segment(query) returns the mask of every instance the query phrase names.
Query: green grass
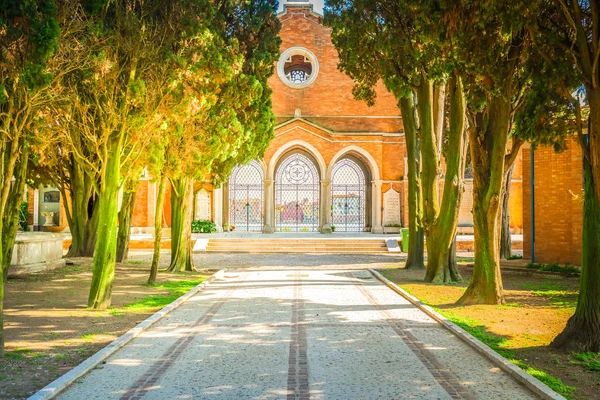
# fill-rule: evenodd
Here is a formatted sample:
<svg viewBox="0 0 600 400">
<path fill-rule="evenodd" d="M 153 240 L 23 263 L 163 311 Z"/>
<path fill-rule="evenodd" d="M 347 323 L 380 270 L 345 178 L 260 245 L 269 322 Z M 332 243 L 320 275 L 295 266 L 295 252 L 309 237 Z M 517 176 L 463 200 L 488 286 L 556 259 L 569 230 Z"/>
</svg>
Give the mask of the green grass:
<svg viewBox="0 0 600 400">
<path fill-rule="evenodd" d="M 518 359 L 515 353 L 509 349 L 502 347 L 507 343 L 504 337 L 488 332 L 486 327 L 477 321 L 472 319 L 461 317 L 452 312 L 445 310 L 436 309 L 436 311 L 444 316 L 451 321 L 488 346 L 493 350 L 526 372 L 542 382 L 558 393 L 569 399 L 574 399 L 574 394 L 575 388 L 565 384 L 558 378 L 551 375 L 543 371 L 530 366 L 522 360 Z"/>
<path fill-rule="evenodd" d="M 507 339 L 501 336 L 488 332 L 486 326 L 477 320 L 459 316 L 455 312 L 438 308 L 423 301 L 423 303 L 429 305 L 439 313 L 451 321 L 488 346 L 493 350 L 529 374 L 542 382 L 558 393 L 569 399 L 575 399 L 574 395 L 575 387 L 564 384 L 560 379 L 543 371 L 530 366 L 518 358 L 515 352 L 505 347 L 507 344 Z M 563 287 L 558 288 L 548 284 L 542 284 L 535 287 L 540 291 L 547 290 L 545 291 L 553 290 L 561 293 L 565 291 Z M 413 294 L 407 288 L 403 287 L 406 292 Z M 510 306 L 517 306 L 516 302 L 515 304 Z M 385 275 L 385 271 L 381 272 Z"/>
<path fill-rule="evenodd" d="M 120 308 L 114 308 L 110 310 L 111 315 L 115 316 L 124 315 L 120 313 L 128 312 L 135 313 L 147 313 L 162 308 L 175 300 L 205 280 L 206 279 L 201 279 L 197 280 L 170 281 L 151 286 L 154 288 L 168 291 L 167 294 L 150 295 L 145 297 L 138 301 L 126 305 Z"/>
<path fill-rule="evenodd" d="M 35 359 L 45 357 L 47 357 L 47 355 L 25 348 L 15 348 L 14 350 L 5 352 L 5 357 L 12 360 L 16 360 Z"/>
<path fill-rule="evenodd" d="M 575 359 L 579 361 L 582 366 L 586 369 L 590 371 L 600 372 L 600 353 L 585 352 L 581 353 L 574 354 Z"/>
<path fill-rule="evenodd" d="M 102 333 L 88 333 L 80 336 L 81 339 L 88 342 L 93 342 L 97 340 L 100 335 L 102 335 Z"/>
<path fill-rule="evenodd" d="M 127 264 L 138 265 L 144 264 L 144 262 L 142 261 L 129 260 L 128 259 Z"/>
<path fill-rule="evenodd" d="M 512 256 L 507 257 L 507 260 L 513 260 L 522 259 L 523 257 L 522 255 L 514 254 L 510 255 Z"/>
<path fill-rule="evenodd" d="M 534 296 L 541 297 L 549 300 L 551 305 L 558 308 L 572 308 L 576 307 L 577 301 L 577 292 L 570 290 L 565 286 L 553 283 L 530 283 L 522 285 L 523 289 L 531 291 Z"/>
</svg>

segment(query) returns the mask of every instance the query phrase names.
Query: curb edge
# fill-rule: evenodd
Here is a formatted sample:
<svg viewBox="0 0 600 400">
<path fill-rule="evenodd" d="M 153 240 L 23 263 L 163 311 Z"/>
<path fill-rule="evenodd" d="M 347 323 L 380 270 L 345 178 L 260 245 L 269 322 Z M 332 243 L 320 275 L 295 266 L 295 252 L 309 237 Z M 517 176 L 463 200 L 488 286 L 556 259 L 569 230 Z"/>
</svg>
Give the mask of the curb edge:
<svg viewBox="0 0 600 400">
<path fill-rule="evenodd" d="M 524 371 L 494 351 L 488 346 L 457 325 L 438 313 L 415 297 L 411 295 L 397 285 L 386 278 L 374 269 L 369 268 L 369 270 L 375 277 L 397 293 L 406 299 L 439 323 L 448 330 L 457 336 L 464 342 L 473 348 L 512 377 L 527 387 L 535 394 L 545 399 L 558 400 L 566 400 L 566 398 L 554 391 L 549 387 Z"/>
<path fill-rule="evenodd" d="M 53 399 L 80 378 L 88 373 L 103 361 L 115 353 L 168 314 L 177 308 L 215 280 L 223 276 L 227 269 L 222 269 L 217 272 L 168 305 L 158 311 L 134 327 L 82 362 L 69 371 L 47 385 L 28 398 L 28 400 L 42 400 Z"/>
</svg>

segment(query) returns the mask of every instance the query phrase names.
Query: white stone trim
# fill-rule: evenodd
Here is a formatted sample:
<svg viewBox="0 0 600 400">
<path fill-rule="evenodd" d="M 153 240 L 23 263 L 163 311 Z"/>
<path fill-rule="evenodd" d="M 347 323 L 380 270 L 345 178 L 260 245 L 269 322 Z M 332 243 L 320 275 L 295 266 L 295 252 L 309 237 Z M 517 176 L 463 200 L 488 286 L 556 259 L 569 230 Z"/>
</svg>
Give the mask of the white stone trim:
<svg viewBox="0 0 600 400">
<path fill-rule="evenodd" d="M 301 140 L 293 140 L 282 145 L 272 156 L 267 169 L 267 173 L 264 179 L 275 180 L 275 169 L 282 156 L 291 149 L 297 147 L 308 152 L 317 162 L 319 169 L 320 179 L 325 179 L 327 169 L 325 161 L 323 157 L 315 147 L 309 143 Z"/>
<path fill-rule="evenodd" d="M 295 46 L 286 50 L 281 54 L 277 64 L 277 73 L 282 82 L 289 87 L 295 89 L 302 89 L 311 85 L 317 78 L 319 71 L 319 63 L 315 54 L 311 51 L 303 47 Z M 284 66 L 287 59 L 294 55 L 302 55 L 310 60 L 312 67 L 312 72 L 310 75 L 309 79 L 301 83 L 294 83 L 289 81 L 285 75 Z"/>
<path fill-rule="evenodd" d="M 327 169 L 326 179 L 331 179 L 332 170 L 336 162 L 343 158 L 348 153 L 354 152 L 364 157 L 368 164 L 367 166 L 370 170 L 371 175 L 371 179 L 376 181 L 380 180 L 380 174 L 378 166 L 373 156 L 366 150 L 353 144 L 342 149 L 335 154 L 331 160 Z"/>
</svg>

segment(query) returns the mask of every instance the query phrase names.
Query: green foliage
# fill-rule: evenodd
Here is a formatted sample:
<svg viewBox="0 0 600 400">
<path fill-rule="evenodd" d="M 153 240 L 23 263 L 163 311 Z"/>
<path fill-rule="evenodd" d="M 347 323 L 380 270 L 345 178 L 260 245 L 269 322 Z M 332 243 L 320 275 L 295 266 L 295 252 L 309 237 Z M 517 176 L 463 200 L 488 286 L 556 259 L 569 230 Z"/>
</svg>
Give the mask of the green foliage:
<svg viewBox="0 0 600 400">
<path fill-rule="evenodd" d="M 217 231 L 215 223 L 209 220 L 194 220 L 192 223 L 192 232 L 197 233 L 212 233 Z"/>
<path fill-rule="evenodd" d="M 507 256 L 507 260 L 513 260 L 522 259 L 523 257 L 522 255 L 514 254 L 513 254 L 508 257 Z"/>
<path fill-rule="evenodd" d="M 23 84 L 27 90 L 37 90 L 47 85 L 50 81 L 51 76 L 46 72 L 45 67 L 49 57 L 57 50 L 60 30 L 56 17 L 56 6 L 53 0 L 16 0 L 0 2 L 0 39 L 3 43 L 3 47 L 6 52 L 2 55 L 10 62 L 3 62 L 0 68 L 0 73 L 3 89 L 9 88 L 14 89 L 10 83 L 16 83 L 17 87 Z M 0 97 L 0 105 L 5 95 L 4 92 Z"/>
<path fill-rule="evenodd" d="M 563 266 L 554 263 L 548 264 L 532 263 L 528 263 L 525 267 L 529 269 L 532 269 L 540 271 L 551 272 L 557 272 L 562 273 L 568 275 L 580 275 L 581 272 L 579 268 L 567 264 Z"/>
</svg>

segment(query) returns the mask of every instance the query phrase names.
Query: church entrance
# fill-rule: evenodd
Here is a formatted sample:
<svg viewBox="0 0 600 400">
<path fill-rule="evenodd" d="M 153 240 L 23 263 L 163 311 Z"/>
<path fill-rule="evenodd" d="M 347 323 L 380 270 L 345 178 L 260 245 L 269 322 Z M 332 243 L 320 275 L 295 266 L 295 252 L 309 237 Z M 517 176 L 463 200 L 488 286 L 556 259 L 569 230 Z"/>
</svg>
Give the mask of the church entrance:
<svg viewBox="0 0 600 400">
<path fill-rule="evenodd" d="M 275 229 L 280 232 L 319 232 L 319 209 L 320 177 L 314 162 L 308 157 L 301 153 L 294 153 L 282 161 L 277 170 L 275 180 Z"/>
<path fill-rule="evenodd" d="M 262 231 L 263 221 L 263 210 L 264 188 L 263 170 L 260 164 L 256 161 L 250 162 L 252 163 L 234 168 L 229 181 L 229 224 L 235 226 L 235 231 Z"/>
<path fill-rule="evenodd" d="M 336 163 L 332 170 L 332 225 L 335 226 L 335 230 L 341 232 L 360 232 L 364 231 L 367 223 L 366 210 L 367 197 L 366 174 L 362 165 L 357 161 L 352 158 L 344 158 Z"/>
</svg>

